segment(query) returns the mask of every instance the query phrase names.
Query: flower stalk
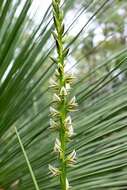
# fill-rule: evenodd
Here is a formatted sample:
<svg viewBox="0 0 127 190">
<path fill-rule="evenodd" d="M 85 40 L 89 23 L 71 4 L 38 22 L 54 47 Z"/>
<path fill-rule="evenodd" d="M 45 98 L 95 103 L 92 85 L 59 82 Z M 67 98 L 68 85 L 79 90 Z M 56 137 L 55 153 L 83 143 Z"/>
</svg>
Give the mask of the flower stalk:
<svg viewBox="0 0 127 190">
<path fill-rule="evenodd" d="M 61 190 L 67 190 L 70 188 L 69 183 L 67 177 L 67 167 L 72 165 L 76 163 L 76 152 L 75 150 L 67 156 L 67 146 L 71 137 L 74 135 L 74 131 L 71 118 L 70 113 L 71 112 L 75 111 L 77 106 L 76 99 L 75 97 L 71 98 L 70 97 L 70 86 L 72 83 L 74 77 L 72 75 L 65 73 L 65 60 L 69 52 L 69 49 L 65 48 L 63 40 L 64 36 L 63 12 L 60 7 L 60 0 L 52 0 L 53 10 L 53 15 L 55 31 L 52 32 L 53 36 L 55 40 L 57 53 L 57 58 L 52 58 L 51 56 L 51 59 L 56 66 L 57 68 L 55 72 L 55 74 L 51 80 L 50 78 L 50 88 L 52 88 L 54 92 L 53 99 L 53 104 L 50 108 L 50 129 L 53 131 L 57 131 L 59 135 L 58 134 L 59 138 L 56 138 L 54 147 L 54 151 L 58 156 L 59 164 L 59 168 L 49 165 L 49 169 L 54 176 L 59 176 L 60 180 Z"/>
</svg>

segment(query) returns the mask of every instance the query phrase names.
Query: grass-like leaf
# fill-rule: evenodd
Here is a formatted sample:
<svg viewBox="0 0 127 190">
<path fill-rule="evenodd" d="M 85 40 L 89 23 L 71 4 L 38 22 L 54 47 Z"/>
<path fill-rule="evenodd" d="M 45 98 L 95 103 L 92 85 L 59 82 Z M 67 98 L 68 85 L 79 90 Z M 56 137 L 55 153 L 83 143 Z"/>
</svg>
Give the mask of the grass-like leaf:
<svg viewBox="0 0 127 190">
<path fill-rule="evenodd" d="M 20 136 L 16 127 L 14 127 L 15 131 L 16 134 L 21 148 L 25 159 L 26 160 L 27 166 L 31 175 L 34 185 L 36 190 L 40 190 L 35 176 L 31 165 L 26 152 L 22 142 Z"/>
</svg>

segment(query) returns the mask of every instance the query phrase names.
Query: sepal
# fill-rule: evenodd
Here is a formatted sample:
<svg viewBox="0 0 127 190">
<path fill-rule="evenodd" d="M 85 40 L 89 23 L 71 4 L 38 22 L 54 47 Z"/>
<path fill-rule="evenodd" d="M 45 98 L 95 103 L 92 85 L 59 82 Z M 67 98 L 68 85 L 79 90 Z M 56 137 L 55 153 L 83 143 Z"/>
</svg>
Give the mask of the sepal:
<svg viewBox="0 0 127 190">
<path fill-rule="evenodd" d="M 76 163 L 76 151 L 74 150 L 73 149 L 72 153 L 69 154 L 66 159 L 67 164 L 72 165 Z"/>
<path fill-rule="evenodd" d="M 62 73 L 64 70 L 64 68 L 62 64 L 58 63 L 58 68 Z"/>
<path fill-rule="evenodd" d="M 63 57 L 66 57 L 68 55 L 69 51 L 69 49 L 67 47 L 63 52 Z"/>
<path fill-rule="evenodd" d="M 53 102 L 57 102 L 55 103 L 60 102 L 61 102 L 61 98 L 55 93 L 53 97 Z"/>
<path fill-rule="evenodd" d="M 66 190 L 69 190 L 71 187 L 69 184 L 67 177 L 66 179 Z"/>
<path fill-rule="evenodd" d="M 58 31 L 59 21 L 58 21 L 55 10 L 54 12 L 54 15 L 53 16 L 55 27 L 58 33 Z"/>
<path fill-rule="evenodd" d="M 60 77 L 60 74 L 58 69 L 55 70 L 55 75 L 56 77 Z"/>
<path fill-rule="evenodd" d="M 51 107 L 50 108 L 50 115 L 53 117 L 61 115 L 60 114 L 55 108 Z"/>
<path fill-rule="evenodd" d="M 49 129 L 54 130 L 54 131 L 58 130 L 59 126 L 53 119 L 50 119 L 50 125 Z"/>
<path fill-rule="evenodd" d="M 69 115 L 65 120 L 65 132 L 68 138 L 69 138 L 75 135 L 74 130 L 72 124 L 71 118 Z"/>
<path fill-rule="evenodd" d="M 70 101 L 68 105 L 68 111 L 72 112 L 77 111 L 76 108 L 77 106 L 78 108 L 78 105 L 76 101 L 76 97 L 74 96 Z"/>
<path fill-rule="evenodd" d="M 69 92 L 71 89 L 71 87 L 69 83 L 66 83 L 65 87 L 66 85 L 66 90 Z"/>
<path fill-rule="evenodd" d="M 50 58 L 52 62 L 57 64 L 57 59 L 54 58 L 50 56 Z"/>
<path fill-rule="evenodd" d="M 59 9 L 58 2 L 56 0 L 52 0 L 53 8 L 57 15 L 59 14 Z"/>
<path fill-rule="evenodd" d="M 67 91 L 65 87 L 63 86 L 60 91 L 60 96 L 67 96 Z"/>
<path fill-rule="evenodd" d="M 57 153 L 61 154 L 62 153 L 61 144 L 60 140 L 57 138 L 56 139 L 54 147 L 54 152 Z"/>
<path fill-rule="evenodd" d="M 61 24 L 64 18 L 64 14 L 62 10 L 59 12 L 59 17 Z"/>
<path fill-rule="evenodd" d="M 60 170 L 57 168 L 49 164 L 49 169 L 53 176 L 59 176 L 60 174 Z"/>
<path fill-rule="evenodd" d="M 54 90 L 58 90 L 59 88 L 58 84 L 52 77 L 49 82 L 49 88 L 52 88 Z"/>
<path fill-rule="evenodd" d="M 60 32 L 62 36 L 64 33 L 64 27 L 65 29 L 64 24 L 62 24 Z"/>
<path fill-rule="evenodd" d="M 70 84 L 72 84 L 75 78 L 73 75 L 69 74 L 65 74 L 65 81 Z"/>
</svg>

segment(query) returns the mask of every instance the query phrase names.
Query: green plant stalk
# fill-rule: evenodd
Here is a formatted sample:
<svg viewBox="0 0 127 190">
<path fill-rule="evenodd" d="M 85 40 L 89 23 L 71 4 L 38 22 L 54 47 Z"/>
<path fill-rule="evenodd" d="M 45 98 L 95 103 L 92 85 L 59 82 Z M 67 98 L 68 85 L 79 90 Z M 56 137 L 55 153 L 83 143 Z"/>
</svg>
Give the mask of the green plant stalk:
<svg viewBox="0 0 127 190">
<path fill-rule="evenodd" d="M 21 148 L 25 159 L 29 170 L 34 184 L 36 190 L 40 190 L 35 176 L 32 168 L 29 160 L 27 154 L 25 150 L 22 142 L 16 127 L 14 127 L 15 132 L 16 134 Z"/>
<path fill-rule="evenodd" d="M 56 44 L 57 55 L 57 59 L 51 58 L 53 62 L 57 65 L 57 68 L 53 78 L 52 78 L 51 82 L 51 86 L 50 86 L 55 92 L 53 99 L 53 106 L 56 106 L 54 107 L 50 107 L 51 118 L 50 121 L 50 128 L 59 132 L 59 140 L 57 137 L 54 148 L 54 152 L 58 154 L 58 159 L 60 164 L 59 168 L 56 168 L 50 165 L 49 166 L 50 171 L 51 171 L 54 176 L 60 176 L 60 182 L 61 190 L 67 190 L 70 188 L 69 183 L 67 177 L 67 165 L 72 165 L 75 163 L 76 153 L 74 149 L 73 152 L 68 155 L 66 155 L 67 146 L 68 140 L 74 135 L 70 114 L 70 112 L 75 111 L 75 106 L 77 106 L 76 102 L 75 101 L 75 97 L 73 97 L 70 101 L 69 93 L 70 89 L 70 85 L 72 81 L 73 77 L 65 72 L 65 59 L 68 54 L 69 50 L 69 49 L 64 47 L 64 41 L 63 43 L 64 34 L 63 13 L 60 7 L 60 0 L 52 0 L 53 9 L 53 13 L 55 32 L 53 32 L 53 36 L 55 40 Z"/>
<path fill-rule="evenodd" d="M 66 170 L 65 154 L 66 150 L 66 137 L 65 133 L 64 126 L 66 115 L 66 108 L 65 103 L 66 105 L 66 100 L 64 96 L 62 98 L 61 107 L 60 116 L 61 114 L 60 122 L 61 126 L 60 127 L 60 138 L 62 153 L 62 158 L 60 158 L 61 171 L 60 180 L 62 190 L 66 190 L 66 177 L 67 179 Z M 62 34 L 60 33 L 58 33 L 58 39 L 60 47 L 60 50 L 58 56 L 58 60 L 57 60 L 60 64 L 61 65 L 63 66 L 63 70 L 60 73 L 60 82 L 61 88 L 64 87 L 65 87 L 64 74 L 64 62 L 63 53 L 63 49 Z M 62 23 L 60 21 L 60 27 L 59 25 L 60 29 L 62 27 Z"/>
<path fill-rule="evenodd" d="M 60 129 L 61 127 L 60 134 L 60 139 L 62 151 L 62 157 L 60 161 L 61 167 L 61 172 L 60 179 L 62 190 L 66 190 L 66 177 L 67 179 L 66 172 L 66 164 L 65 160 L 66 144 L 66 137 L 64 127 L 64 122 L 66 117 L 64 106 L 64 99 L 62 103 L 63 103 L 62 107 L 63 105 L 63 109 L 61 113 L 62 117 L 61 118 L 61 122 L 60 122 L 61 124 Z"/>
</svg>

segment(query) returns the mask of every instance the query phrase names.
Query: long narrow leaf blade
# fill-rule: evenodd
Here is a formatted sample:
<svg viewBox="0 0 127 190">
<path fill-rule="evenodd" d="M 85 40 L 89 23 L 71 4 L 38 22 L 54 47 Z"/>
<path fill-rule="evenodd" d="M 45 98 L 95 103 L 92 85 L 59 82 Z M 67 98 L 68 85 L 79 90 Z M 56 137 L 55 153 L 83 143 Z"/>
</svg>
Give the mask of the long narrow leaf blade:
<svg viewBox="0 0 127 190">
<path fill-rule="evenodd" d="M 25 159 L 30 172 L 33 182 L 35 186 L 35 188 L 36 190 L 40 190 L 35 176 L 32 168 L 29 160 L 27 154 L 25 150 L 22 142 L 17 129 L 18 128 L 14 127 L 15 131 L 16 134 L 21 148 Z"/>
</svg>

